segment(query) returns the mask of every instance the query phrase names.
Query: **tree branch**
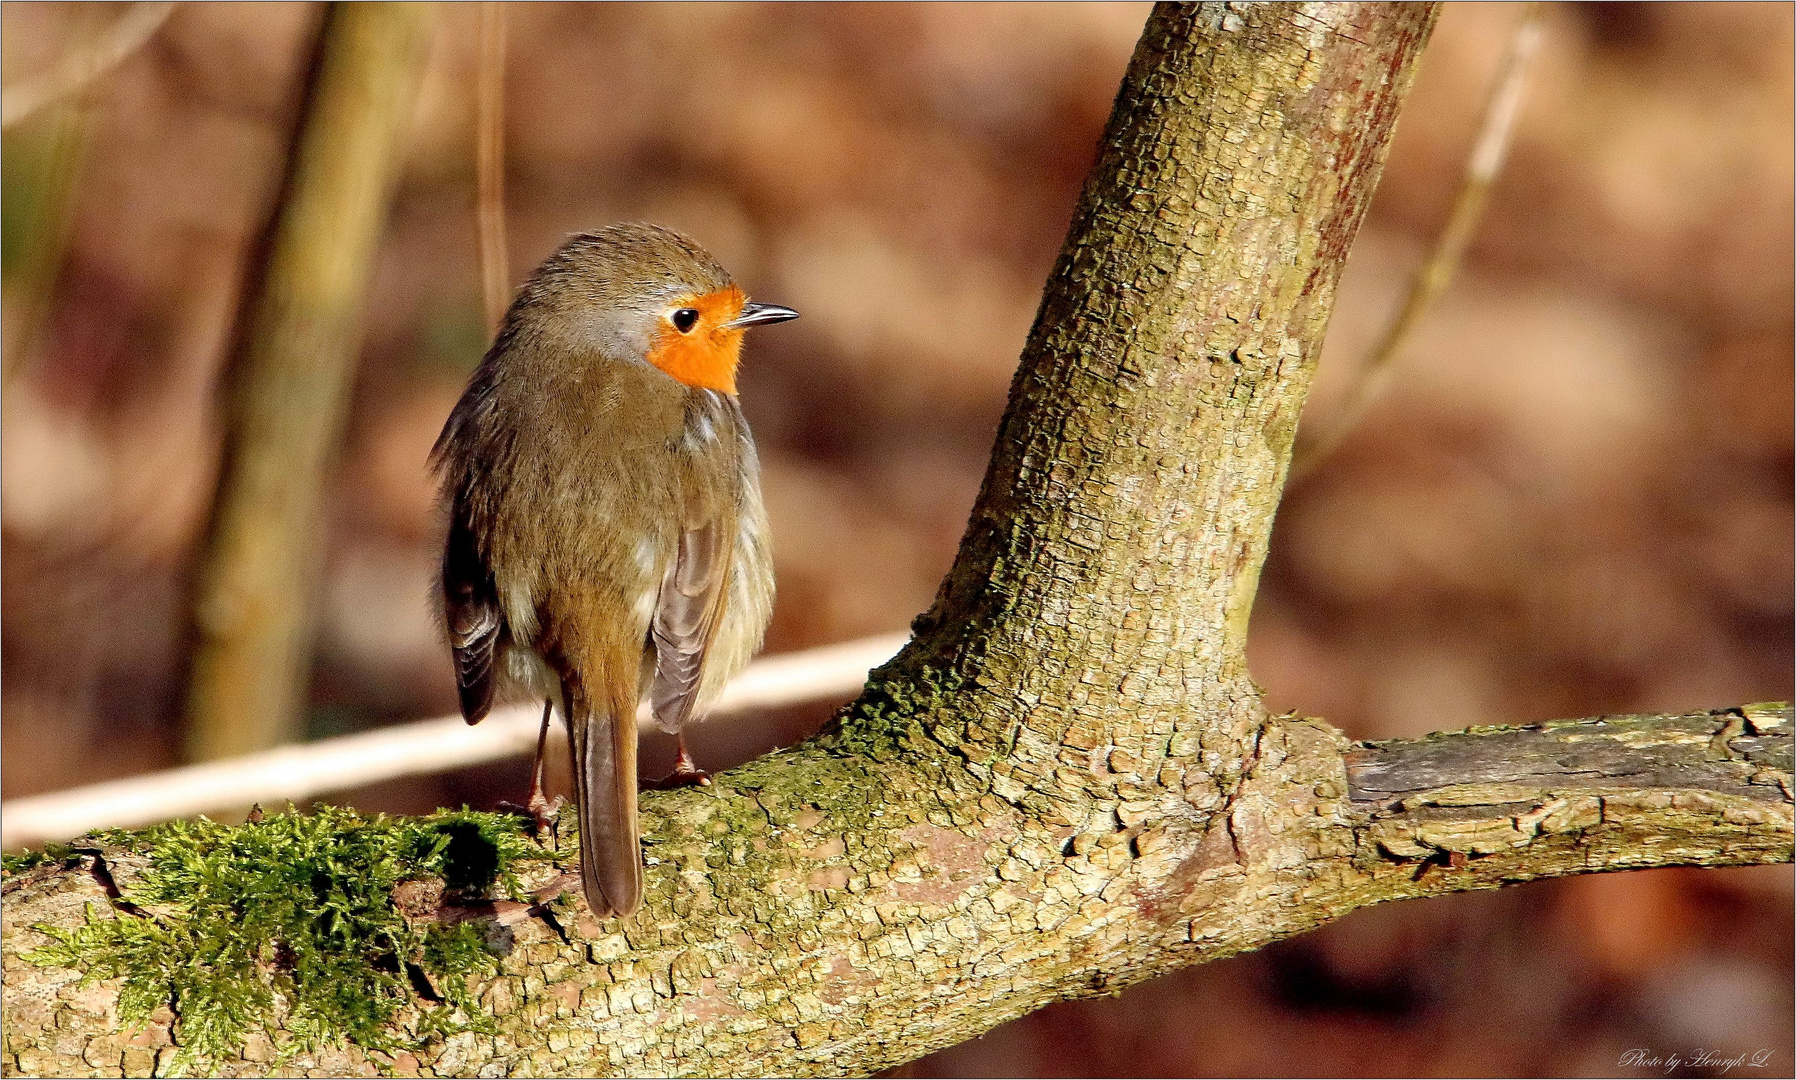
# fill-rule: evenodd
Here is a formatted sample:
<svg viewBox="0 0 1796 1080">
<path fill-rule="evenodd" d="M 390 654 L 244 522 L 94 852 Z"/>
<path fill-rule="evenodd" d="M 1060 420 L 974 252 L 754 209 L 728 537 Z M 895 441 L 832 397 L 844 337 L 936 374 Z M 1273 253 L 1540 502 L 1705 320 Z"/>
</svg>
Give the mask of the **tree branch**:
<svg viewBox="0 0 1796 1080">
<path fill-rule="evenodd" d="M 712 786 L 644 797 L 647 899 L 631 920 L 595 922 L 569 889 L 572 838 L 555 837 L 543 863 L 515 863 L 519 892 L 456 894 L 447 879 L 396 885 L 394 904 L 415 924 L 481 927 L 497 969 L 470 982 L 485 1028 L 447 1035 L 427 996 L 394 1004 L 386 1049 L 327 1040 L 305 1047 L 273 1015 L 211 1060 L 228 1073 L 270 1072 L 270 1038 L 295 1052 L 281 1072 L 581 1075 L 836 1075 L 877 1071 L 960 1041 L 1053 1001 L 1111 991 L 1189 964 L 1262 946 L 1382 900 L 1623 866 L 1790 859 L 1789 710 L 1777 708 L 1464 734 L 1360 747 L 1319 721 L 1267 716 L 1243 661 L 1246 621 L 1297 422 L 1343 259 L 1368 201 L 1434 10 L 1429 5 L 1160 5 L 1146 26 L 1024 355 L 990 466 L 955 567 L 911 643 L 822 737 L 715 777 Z M 34 966 L 28 954 L 79 925 L 91 900 L 98 920 L 150 918 L 136 938 L 167 929 L 242 945 L 232 901 L 200 875 L 180 910 L 159 912 L 132 899 L 166 895 L 181 858 L 221 859 L 289 818 L 191 840 L 139 833 L 106 837 L 16 887 L 5 907 L 6 1053 L 21 1072 L 114 1071 L 167 1063 L 169 1039 L 196 1041 L 218 1010 L 183 1013 L 185 967 L 162 983 L 139 972 L 79 988 L 79 950 Z M 325 895 L 378 869 L 307 854 L 302 879 Z M 120 989 L 173 1004 L 134 1037 L 117 1019 Z M 353 928 L 331 932 L 390 967 L 412 962 Z M 122 897 L 143 914 L 116 911 L 89 871 L 104 860 Z M 292 996 L 321 992 L 281 973 Z"/>
<path fill-rule="evenodd" d="M 257 753 L 5 801 L 0 808 L 0 845 L 8 849 L 62 842 L 89 831 L 142 825 L 258 804 L 303 803 L 346 789 L 417 775 L 428 775 L 533 753 L 538 743 L 541 707 L 524 705 L 497 709 L 478 726 L 469 726 L 459 714 L 281 747 Z M 868 669 L 890 658 L 908 638 L 901 635 L 884 635 L 758 659 L 729 684 L 712 707 L 712 718 L 852 697 L 864 685 Z"/>
<path fill-rule="evenodd" d="M 1736 709 L 1665 716 L 1616 716 L 1515 728 L 1488 728 L 1411 740 L 1365 744 L 1345 754 L 1352 819 L 1364 863 L 1445 867 L 1435 883 L 1401 895 L 1418 895 L 1470 887 L 1495 887 L 1524 878 L 1674 864 L 1717 866 L 1789 861 L 1791 845 L 1791 709 L 1786 705 L 1751 705 Z"/>
<path fill-rule="evenodd" d="M 186 749 L 191 761 L 222 758 L 297 740 L 303 722 L 302 693 L 310 658 L 325 476 L 346 419 L 360 343 L 362 314 L 436 15 L 430 4 L 332 4 L 327 8 L 297 135 L 256 283 L 249 289 L 225 388 L 226 437 L 218 488 L 194 590 L 193 619 L 196 641 L 188 687 Z"/>
<path fill-rule="evenodd" d="M 77 93 L 115 68 L 153 36 L 173 12 L 175 3 L 157 0 L 133 4 L 109 27 L 74 47 L 48 71 L 7 87 L 0 97 L 0 128 L 10 128 L 46 105 Z"/>
<path fill-rule="evenodd" d="M 1405 301 L 1367 357 L 1361 362 L 1340 401 L 1326 416 L 1306 427 L 1296 447 L 1290 472 L 1294 484 L 1334 451 L 1388 386 L 1392 369 L 1417 326 L 1453 278 L 1481 218 L 1490 191 L 1505 158 L 1533 58 L 1542 37 L 1542 2 L 1531 0 L 1525 6 L 1499 68 L 1464 175 L 1447 220 L 1429 253 L 1416 271 Z"/>
<path fill-rule="evenodd" d="M 1790 707 L 1766 704 L 1707 713 L 1599 718 L 1516 728 L 1485 728 L 1390 743 L 1353 744 L 1319 721 L 1279 718 L 1261 732 L 1255 765 L 1223 812 L 1199 829 L 1148 819 L 1100 835 L 1045 828 L 931 760 L 920 770 L 833 756 L 815 744 L 719 776 L 714 791 L 677 791 L 650 800 L 652 913 L 625 924 L 595 922 L 569 898 L 540 911 L 517 904 L 444 904 L 418 916 L 440 922 L 476 919 L 502 960 L 477 991 L 496 1033 L 463 1035 L 388 1054 L 348 1045 L 300 1055 L 284 1069 L 306 1075 L 365 1074 L 389 1067 L 468 1076 L 494 1069 L 534 1075 L 822 1075 L 879 1070 L 964 1039 L 1056 1000 L 1114 990 L 1195 962 L 1255 949 L 1371 904 L 1570 874 L 1671 865 L 1736 865 L 1790 860 L 1792 839 Z M 140 1074 L 169 1063 L 179 1031 L 167 1009 L 138 1031 L 120 1028 L 117 978 L 82 987 L 78 972 L 21 958 L 51 943 L 40 927 L 73 928 L 89 918 L 147 918 L 114 908 L 158 854 L 131 841 L 78 845 L 67 863 L 8 878 L 4 920 L 7 1071 L 29 1075 Z M 551 860 L 524 874 L 524 886 L 554 895 L 569 888 L 576 844 L 562 836 Z M 267 1071 L 269 1042 L 253 1037 L 227 1074 Z M 402 1011 L 398 1029 L 417 1037 L 427 1003 Z"/>
</svg>

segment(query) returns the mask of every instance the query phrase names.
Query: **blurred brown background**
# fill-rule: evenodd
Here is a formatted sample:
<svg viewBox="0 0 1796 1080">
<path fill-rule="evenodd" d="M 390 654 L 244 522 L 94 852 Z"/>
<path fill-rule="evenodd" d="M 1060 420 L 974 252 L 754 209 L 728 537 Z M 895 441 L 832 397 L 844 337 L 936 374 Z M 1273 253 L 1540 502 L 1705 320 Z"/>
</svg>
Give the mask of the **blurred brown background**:
<svg viewBox="0 0 1796 1080">
<path fill-rule="evenodd" d="M 1792 9 L 1787 5 L 1554 5 L 1511 155 L 1463 272 L 1401 359 L 1394 387 L 1336 454 L 1286 495 L 1253 626 L 1253 668 L 1275 707 L 1324 716 L 1360 738 L 1606 712 L 1716 706 L 1792 696 Z M 661 221 L 698 237 L 756 297 L 797 306 L 805 318 L 751 343 L 741 389 L 764 456 L 781 586 L 769 652 L 904 628 L 951 562 L 1035 304 L 1146 7 L 1096 5 L 516 6 L 509 11 L 508 206 L 514 281 L 569 232 L 625 217 Z M 315 7 L 183 4 L 154 38 L 76 105 L 9 129 L 4 140 L 3 652 L 4 792 L 9 798 L 176 763 L 185 588 L 218 467 L 215 383 L 252 240 L 273 199 Z M 1096 1001 L 1057 1006 L 915 1065 L 917 1075 L 1650 1075 L 1618 1066 L 1624 1050 L 1773 1052 L 1763 1076 L 1792 1072 L 1792 873 L 1784 867 L 1601 876 L 1370 910 L 1304 938 Z M 427 605 L 438 526 L 424 455 L 484 345 L 473 209 L 475 7 L 445 7 L 373 293 L 350 431 L 334 475 L 309 731 L 316 737 L 453 711 L 452 678 Z M 1345 279 L 1311 414 L 1326 412 L 1395 305 L 1449 203 L 1516 6 L 1450 5 L 1422 66 L 1378 197 Z M 119 14 L 117 5 L 5 5 L 4 82 L 13 87 Z M 522 761 L 343 794 L 355 806 L 403 811 L 518 797 L 527 781 Z M 695 746 L 710 766 L 806 733 L 829 714 L 825 702 Z"/>
</svg>

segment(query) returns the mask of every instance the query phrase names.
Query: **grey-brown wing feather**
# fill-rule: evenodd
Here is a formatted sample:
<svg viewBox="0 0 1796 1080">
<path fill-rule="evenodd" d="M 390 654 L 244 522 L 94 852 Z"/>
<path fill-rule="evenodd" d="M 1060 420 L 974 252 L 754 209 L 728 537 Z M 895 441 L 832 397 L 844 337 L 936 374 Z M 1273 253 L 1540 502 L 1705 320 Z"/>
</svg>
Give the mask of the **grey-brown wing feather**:
<svg viewBox="0 0 1796 1080">
<path fill-rule="evenodd" d="M 446 627 L 452 651 L 462 716 L 470 724 L 476 723 L 489 713 L 495 695 L 494 656 L 504 623 L 492 577 L 480 555 L 472 534 L 458 512 L 453 519 L 445 550 L 442 572 Z"/>
<path fill-rule="evenodd" d="M 655 673 L 650 696 L 652 717 L 663 730 L 676 731 L 691 717 L 700 690 L 707 652 L 718 627 L 727 595 L 732 562 L 735 522 L 727 516 L 681 533 L 676 558 L 660 587 L 650 633 L 655 646 Z"/>
</svg>

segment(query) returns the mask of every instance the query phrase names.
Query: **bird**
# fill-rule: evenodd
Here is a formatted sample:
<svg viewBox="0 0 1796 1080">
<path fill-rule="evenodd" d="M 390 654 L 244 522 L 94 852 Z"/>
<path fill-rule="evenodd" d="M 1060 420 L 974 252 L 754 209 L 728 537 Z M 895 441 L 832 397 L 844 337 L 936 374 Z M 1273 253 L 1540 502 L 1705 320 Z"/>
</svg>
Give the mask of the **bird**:
<svg viewBox="0 0 1796 1080">
<path fill-rule="evenodd" d="M 577 807 L 582 889 L 596 916 L 629 917 L 642 903 L 643 875 L 637 807 L 637 715 L 646 696 L 651 723 L 677 736 L 678 760 L 667 784 L 707 781 L 686 749 L 683 733 L 759 648 L 774 605 L 775 581 L 756 447 L 737 395 L 737 373 L 745 330 L 797 318 L 789 306 L 752 302 L 710 253 L 679 232 L 651 224 L 619 223 L 569 237 L 522 285 L 430 453 L 448 515 L 440 578 L 441 610 L 465 721 L 477 724 L 499 699 L 522 696 L 545 702 L 529 807 L 541 822 L 551 810 L 542 793 L 543 754 L 553 712 L 565 719 Z"/>
</svg>

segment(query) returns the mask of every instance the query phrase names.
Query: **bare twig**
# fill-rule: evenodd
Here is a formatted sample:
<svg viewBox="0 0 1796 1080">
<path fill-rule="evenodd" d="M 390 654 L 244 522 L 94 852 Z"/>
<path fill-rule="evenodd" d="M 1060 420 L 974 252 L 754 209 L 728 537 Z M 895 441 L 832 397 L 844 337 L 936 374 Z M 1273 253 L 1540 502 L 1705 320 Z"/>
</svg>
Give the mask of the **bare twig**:
<svg viewBox="0 0 1796 1080">
<path fill-rule="evenodd" d="M 481 48 L 478 81 L 477 132 L 477 203 L 482 289 L 489 333 L 496 330 L 509 300 L 509 263 L 506 238 L 504 194 L 504 90 L 506 55 L 506 40 L 504 4 L 486 0 L 480 4 Z"/>
<path fill-rule="evenodd" d="M 536 745 L 538 705 L 501 710 L 470 728 L 459 716 L 419 722 L 54 793 L 7 801 L 0 809 L 0 845 L 9 849 L 69 838 L 97 828 L 134 826 L 236 806 L 305 801 L 327 793 L 410 775 L 427 774 L 529 753 Z M 714 711 L 726 714 L 833 697 L 845 699 L 863 687 L 869 670 L 893 656 L 909 635 L 886 635 L 764 659 L 752 665 L 725 690 Z"/>
<path fill-rule="evenodd" d="M 72 50 L 47 71 L 0 91 L 0 128 L 8 128 L 49 103 L 75 93 L 112 70 L 147 41 L 165 22 L 177 5 L 159 1 L 134 4 L 114 23 Z"/>
<path fill-rule="evenodd" d="M 1423 316 L 1451 280 L 1483 212 L 1488 193 L 1500 169 L 1509 146 L 1527 76 L 1541 36 L 1541 3 L 1528 3 L 1504 57 L 1484 113 L 1482 125 L 1448 221 L 1414 279 L 1404 305 L 1357 372 L 1343 397 L 1300 442 L 1292 461 L 1290 477 L 1293 481 L 1309 472 L 1338 446 L 1388 385 L 1391 368 Z"/>
</svg>

